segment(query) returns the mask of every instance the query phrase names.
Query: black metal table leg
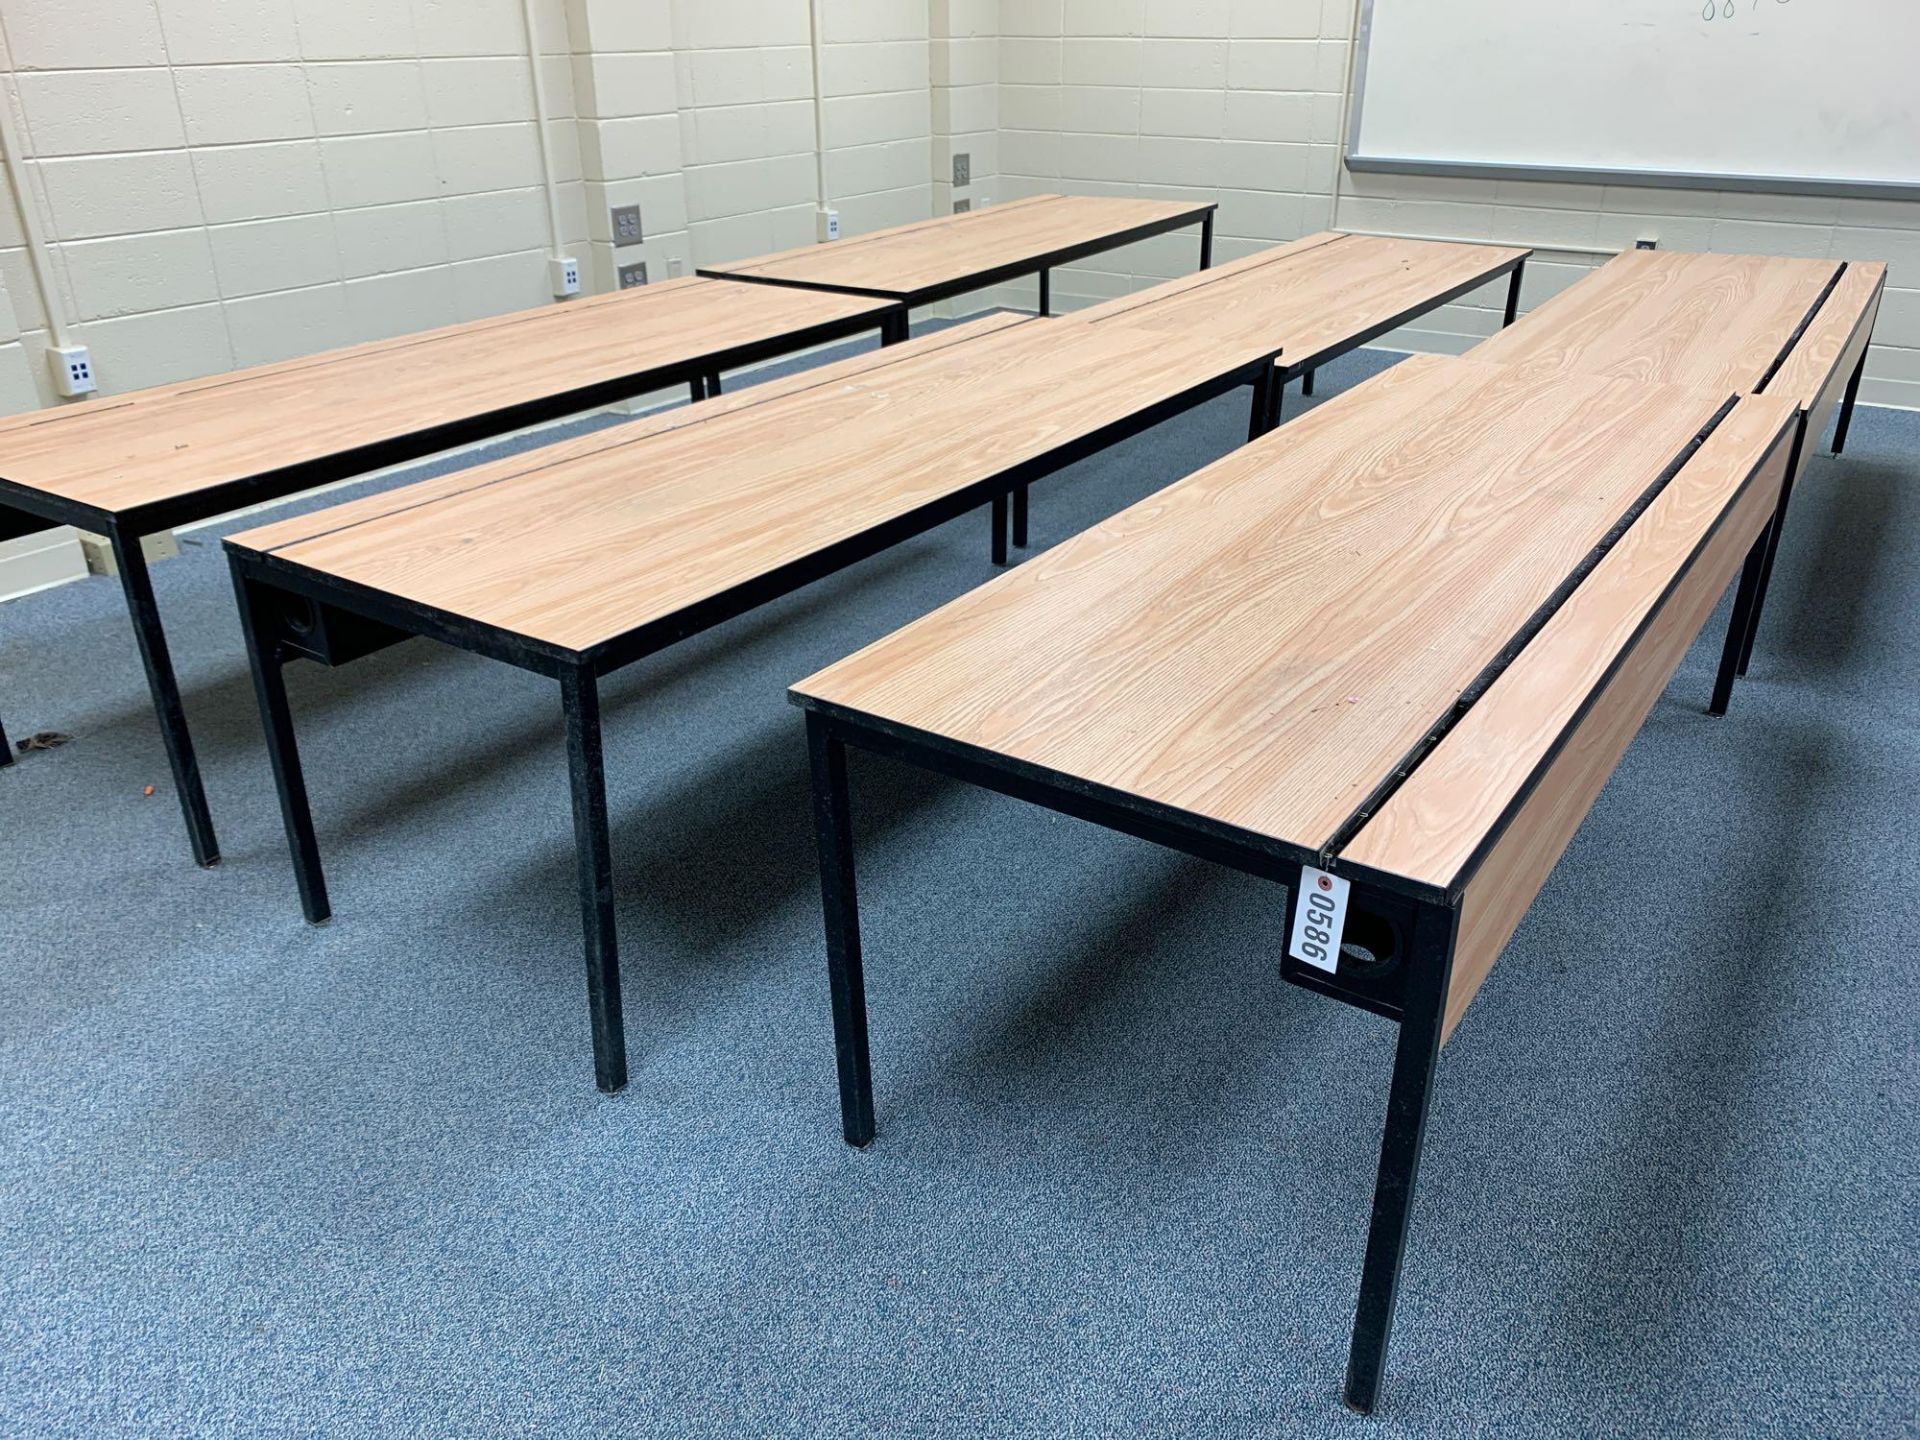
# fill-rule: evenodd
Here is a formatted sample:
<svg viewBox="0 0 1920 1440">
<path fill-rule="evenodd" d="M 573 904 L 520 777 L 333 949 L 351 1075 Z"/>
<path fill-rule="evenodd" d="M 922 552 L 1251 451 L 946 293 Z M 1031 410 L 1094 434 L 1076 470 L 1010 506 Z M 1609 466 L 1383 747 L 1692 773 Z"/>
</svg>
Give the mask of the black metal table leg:
<svg viewBox="0 0 1920 1440">
<path fill-rule="evenodd" d="M 1502 326 L 1504 328 L 1513 324 L 1517 318 L 1526 261 L 1524 259 L 1515 264 L 1511 275 Z"/>
<path fill-rule="evenodd" d="M 1276 364 L 1269 362 L 1262 366 L 1254 382 L 1247 437 L 1250 444 L 1272 430 L 1273 393 L 1284 384 L 1284 377 Z"/>
<path fill-rule="evenodd" d="M 562 671 L 560 680 L 565 721 L 589 1001 L 597 1086 L 604 1092 L 615 1093 L 628 1082 L 617 949 L 617 939 L 597 679 L 590 667 L 582 665 Z"/>
<path fill-rule="evenodd" d="M 707 396 L 711 398 L 720 396 L 723 392 L 721 373 L 716 370 L 708 373 L 705 380 Z"/>
<path fill-rule="evenodd" d="M 896 310 L 888 313 L 881 323 L 880 330 L 880 342 L 883 347 L 905 342 L 909 333 L 908 315 L 905 307 L 902 306 Z"/>
<path fill-rule="evenodd" d="M 1743 677 L 1747 674 L 1776 556 L 1795 479 L 1804 449 L 1814 438 L 1808 432 L 1810 417 L 1802 411 L 1791 451 L 1779 501 L 1769 531 L 1765 534 L 1766 551 L 1747 615 L 1738 658 L 1738 674 Z"/>
<path fill-rule="evenodd" d="M 127 535 L 116 527 L 109 536 L 130 614 L 195 860 L 204 868 L 218 861 L 218 845 L 147 568 L 140 537 Z"/>
<path fill-rule="evenodd" d="M 1216 211 L 1208 210 L 1202 219 L 1200 249 L 1199 269 L 1204 270 L 1211 267 Z"/>
<path fill-rule="evenodd" d="M 699 376 L 694 376 L 689 381 L 690 403 L 699 403 L 706 398 L 703 378 Z"/>
<path fill-rule="evenodd" d="M 1442 1037 L 1458 911 L 1436 906 L 1422 906 L 1414 922 L 1405 1001 L 1385 1119 L 1379 1166 L 1343 1398 L 1349 1408 L 1370 1415 L 1377 1404 L 1393 1317 L 1435 1067 Z"/>
<path fill-rule="evenodd" d="M 1783 490 L 1782 502 L 1772 525 L 1763 537 L 1766 547 L 1749 607 L 1745 615 L 1737 662 L 1737 674 L 1743 678 L 1748 672 L 1761 615 L 1768 590 L 1775 557 L 1784 523 L 1787 496 L 1791 486 Z"/>
<path fill-rule="evenodd" d="M 269 614 L 264 603 L 270 592 L 243 577 L 236 563 L 233 569 L 233 581 L 251 673 L 268 746 L 268 753 L 304 915 L 310 923 L 323 923 L 330 915 L 330 906 L 284 682 L 285 655 L 277 641 L 269 638 Z"/>
<path fill-rule="evenodd" d="M 1757 538 L 1746 557 L 1739 579 L 1713 691 L 1707 711 L 1711 716 L 1723 716 L 1726 712 L 1736 676 L 1742 669 L 1741 654 L 1750 634 L 1752 616 L 1763 580 L 1767 555 L 1778 524 L 1778 515 Z"/>
<path fill-rule="evenodd" d="M 1011 517 L 1012 545 L 1024 548 L 1028 543 L 1029 486 L 1023 484 L 1013 491 Z M 1050 269 L 1044 268 L 1038 271 L 1038 313 L 1042 316 L 1051 316 Z M 996 551 L 995 564 L 1005 564 L 1004 551 Z"/>
<path fill-rule="evenodd" d="M 1008 558 L 1007 536 L 1008 524 L 1008 497 L 1003 493 L 993 497 L 990 507 L 990 522 L 991 534 L 990 547 L 992 565 L 1005 566 Z"/>
<path fill-rule="evenodd" d="M 844 1139 L 851 1146 L 866 1147 L 875 1134 L 866 1011 L 844 742 L 831 734 L 824 719 L 810 711 L 806 717 L 836 1051 Z"/>
<path fill-rule="evenodd" d="M 1858 391 L 1862 381 L 1870 346 L 1863 346 L 1860 359 L 1849 379 L 1841 404 L 1831 454 L 1838 455 L 1843 452 L 1851 421 L 1856 404 Z"/>
<path fill-rule="evenodd" d="M 1302 396 L 1310 397 L 1314 395 L 1314 382 L 1316 371 L 1308 368 L 1302 375 Z"/>
</svg>

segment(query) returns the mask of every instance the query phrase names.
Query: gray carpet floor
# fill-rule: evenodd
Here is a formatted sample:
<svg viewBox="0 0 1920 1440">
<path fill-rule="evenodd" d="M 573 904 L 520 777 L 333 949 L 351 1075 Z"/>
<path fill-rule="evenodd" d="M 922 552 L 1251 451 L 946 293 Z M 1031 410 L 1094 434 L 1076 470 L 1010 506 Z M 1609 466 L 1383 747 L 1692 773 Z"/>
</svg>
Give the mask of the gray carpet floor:
<svg viewBox="0 0 1920 1440">
<path fill-rule="evenodd" d="M 100 578 L 0 607 L 0 710 L 14 736 L 51 728 L 75 737 L 0 774 L 0 1435 L 29 1437 L 653 1435 L 1883 1436 L 1920 1433 L 1920 1172 L 1914 991 L 1920 768 L 1920 415 L 1862 409 L 1844 460 L 1816 459 L 1796 501 L 1754 667 L 1724 721 L 1703 716 L 1725 609 L 1693 649 L 1442 1058 L 1384 1403 L 1367 1422 L 1337 1404 L 1391 1058 L 1391 1024 L 1281 983 L 1283 891 L 1054 814 L 857 755 L 853 761 L 880 1141 L 855 1154 L 839 1138 L 802 725 L 786 684 L 988 578 L 985 516 L 974 514 L 613 677 L 603 689 L 632 1084 L 608 1099 L 591 1082 L 559 703 L 553 683 L 418 641 L 337 671 L 288 672 L 337 918 L 318 929 L 300 920 L 220 548 L 207 531 L 154 571 L 224 850 L 216 870 L 192 866 L 117 586 Z M 1244 391 L 1088 461 L 1036 490 L 1035 546 L 1056 542 L 1243 441 Z M 1389 363 L 1362 351 L 1323 372 L 1322 397 Z"/>
</svg>

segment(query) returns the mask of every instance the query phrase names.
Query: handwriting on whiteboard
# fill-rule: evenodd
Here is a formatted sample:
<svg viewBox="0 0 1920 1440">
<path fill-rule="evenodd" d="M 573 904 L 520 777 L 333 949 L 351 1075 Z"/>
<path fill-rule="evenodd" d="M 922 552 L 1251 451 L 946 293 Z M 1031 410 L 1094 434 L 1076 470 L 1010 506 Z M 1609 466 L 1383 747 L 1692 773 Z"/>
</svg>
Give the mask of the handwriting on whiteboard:
<svg viewBox="0 0 1920 1440">
<path fill-rule="evenodd" d="M 1744 12 L 1750 14 L 1762 8 L 1763 2 L 1778 5 L 1788 4 L 1790 0 L 1750 0 L 1750 4 L 1743 6 L 1736 0 L 1706 0 L 1700 16 L 1705 22 L 1717 19 L 1734 19 Z"/>
</svg>

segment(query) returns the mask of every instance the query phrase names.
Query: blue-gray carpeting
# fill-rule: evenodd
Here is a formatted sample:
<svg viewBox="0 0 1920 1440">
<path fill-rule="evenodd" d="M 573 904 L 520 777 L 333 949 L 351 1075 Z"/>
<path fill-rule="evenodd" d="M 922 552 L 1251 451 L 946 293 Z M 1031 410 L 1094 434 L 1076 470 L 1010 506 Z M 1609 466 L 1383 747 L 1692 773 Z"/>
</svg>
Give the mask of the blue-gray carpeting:
<svg viewBox="0 0 1920 1440">
<path fill-rule="evenodd" d="M 76 738 L 0 773 L 0 1128 L 0 1434 L 22 1437 L 668 1435 L 1880 1436 L 1915 1433 L 1920 1367 L 1914 965 L 1920 730 L 1920 415 L 1862 409 L 1845 460 L 1818 459 L 1797 497 L 1753 671 L 1724 721 L 1702 716 L 1725 609 L 1688 658 L 1442 1059 L 1384 1405 L 1368 1422 L 1337 1404 L 1390 1063 L 1391 1025 L 1281 983 L 1283 891 L 1026 805 L 854 757 L 880 1141 L 866 1154 L 840 1144 L 802 726 L 785 685 L 987 578 L 985 517 L 975 514 L 618 675 L 604 687 L 632 1084 L 612 1099 L 592 1088 L 558 697 L 552 682 L 417 641 L 339 671 L 289 672 L 337 918 L 321 929 L 301 923 L 219 547 L 206 532 L 154 572 L 225 853 L 215 871 L 192 866 L 117 587 L 100 579 L 0 607 L 0 712 L 14 735 L 55 728 Z M 1179 418 L 1036 489 L 1035 544 L 1054 543 L 1243 441 L 1246 391 Z M 1323 396 L 1388 363 L 1364 351 L 1327 368 Z"/>
</svg>

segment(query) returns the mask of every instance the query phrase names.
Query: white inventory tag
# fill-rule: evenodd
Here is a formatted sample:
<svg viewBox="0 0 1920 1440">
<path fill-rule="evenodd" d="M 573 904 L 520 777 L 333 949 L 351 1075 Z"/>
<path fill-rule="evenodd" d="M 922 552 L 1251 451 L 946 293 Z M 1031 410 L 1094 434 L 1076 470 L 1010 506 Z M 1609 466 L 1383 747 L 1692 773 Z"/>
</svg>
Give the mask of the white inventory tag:
<svg viewBox="0 0 1920 1440">
<path fill-rule="evenodd" d="M 1298 960 L 1329 973 L 1337 972 L 1350 881 L 1303 865 L 1288 953 Z"/>
</svg>

